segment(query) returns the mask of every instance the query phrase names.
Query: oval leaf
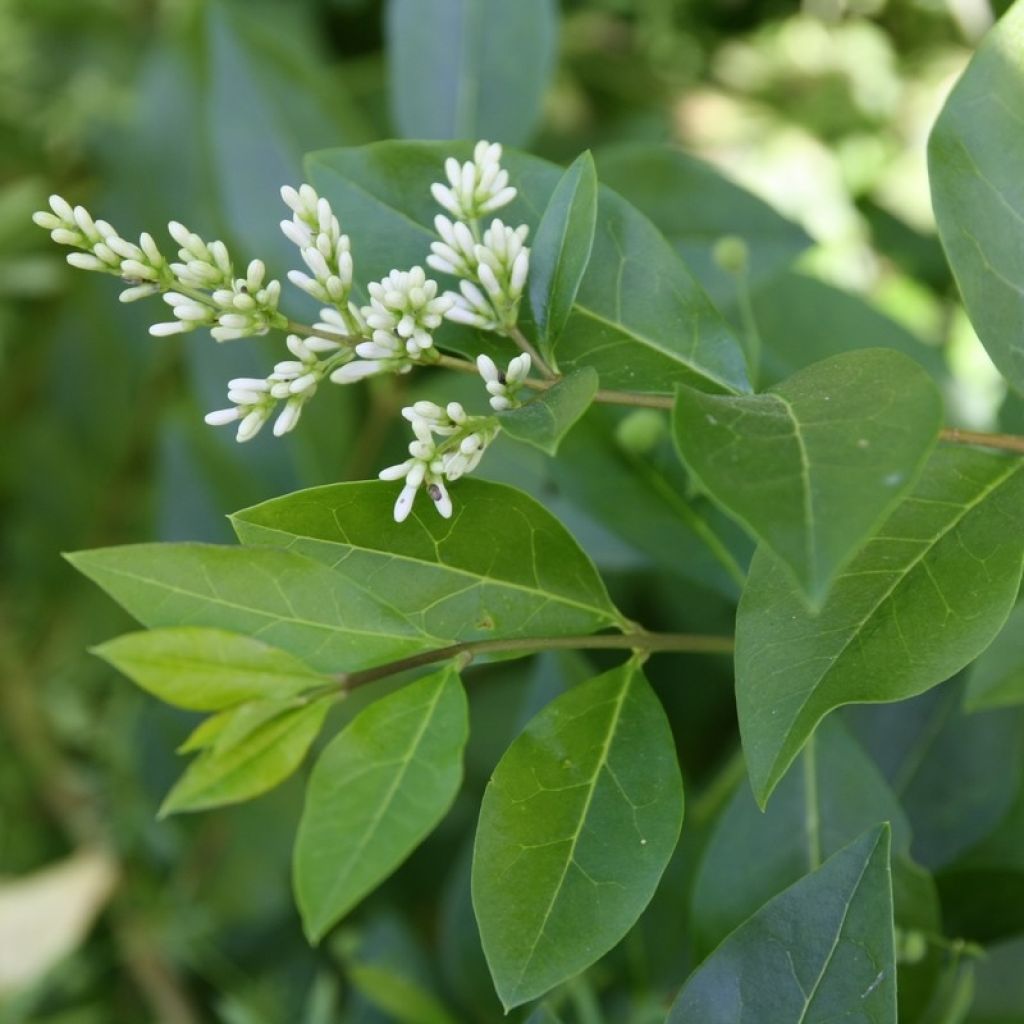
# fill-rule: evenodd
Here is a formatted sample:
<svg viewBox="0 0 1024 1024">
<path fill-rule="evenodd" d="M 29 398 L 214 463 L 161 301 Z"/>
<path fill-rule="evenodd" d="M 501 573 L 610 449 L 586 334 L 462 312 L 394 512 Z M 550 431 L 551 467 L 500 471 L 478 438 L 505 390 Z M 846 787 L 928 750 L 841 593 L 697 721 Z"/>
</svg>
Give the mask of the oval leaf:
<svg viewBox="0 0 1024 1024">
<path fill-rule="evenodd" d="M 328 678 L 314 672 L 292 655 L 254 639 L 222 630 L 190 627 L 151 630 L 127 634 L 96 647 L 93 651 L 131 679 L 144 690 L 169 704 L 195 711 L 214 711 L 253 699 L 289 697 L 329 682 Z"/>
<path fill-rule="evenodd" d="M 543 97 L 555 67 L 559 20 L 554 0 L 432 0 L 428 8 L 421 0 L 390 0 L 387 12 L 388 61 L 392 114 L 399 133 L 406 138 L 423 139 L 487 138 L 516 145 L 528 141 L 539 118 Z"/>
<path fill-rule="evenodd" d="M 319 941 L 335 923 L 388 876 L 413 852 L 449 809 L 462 781 L 462 753 L 468 737 L 468 707 L 457 671 L 451 665 L 382 698 L 364 710 L 323 750 L 311 774 L 294 853 L 294 886 L 304 928 L 311 941 Z"/>
<path fill-rule="evenodd" d="M 819 608 L 837 571 L 846 564 L 913 483 L 938 436 L 942 420 L 942 400 L 933 382 L 916 363 L 895 351 L 874 349 L 840 355 L 809 367 L 766 393 L 741 397 L 713 396 L 681 387 L 675 408 L 674 427 L 679 452 L 701 486 L 788 566 L 812 605 Z"/>
<path fill-rule="evenodd" d="M 986 37 L 944 106 L 929 140 L 928 161 L 933 205 L 941 238 L 972 322 L 994 363 L 1018 391 L 1024 391 L 1024 260 L 1021 241 L 1024 236 L 1024 178 L 1020 173 L 1024 157 L 1024 5 L 1018 1 Z"/>
<path fill-rule="evenodd" d="M 499 413 L 498 417 L 503 429 L 509 436 L 533 445 L 550 455 L 555 455 L 564 436 L 589 408 L 597 391 L 599 382 L 597 373 L 591 367 L 581 367 L 519 408 Z"/>
<path fill-rule="evenodd" d="M 912 495 L 903 502 L 837 581 L 821 613 L 814 617 L 779 562 L 763 548 L 756 553 L 737 616 L 736 689 L 741 734 L 752 786 L 761 806 L 819 721 L 831 710 L 845 703 L 899 701 L 944 681 L 975 658 L 997 634 L 1015 601 L 1024 564 L 1024 461 L 970 449 L 942 448 L 934 454 Z"/>
<path fill-rule="evenodd" d="M 866 1024 L 896 1024 L 896 977 L 888 827 L 882 826 L 864 834 L 813 872 L 770 901 L 740 927 L 695 971 L 681 992 L 668 1017 L 667 1024 L 816 1024 L 843 1019 L 862 1021 Z"/>
<path fill-rule="evenodd" d="M 484 948 L 498 994 L 507 1010 L 537 997 L 592 964 L 624 936 L 650 900 L 678 839 L 683 809 L 682 785 L 671 731 L 660 704 L 636 663 L 630 662 L 569 691 L 540 712 L 504 754 L 484 795 L 475 845 L 472 882 L 474 906 Z"/>
<path fill-rule="evenodd" d="M 540 222 L 531 248 L 529 284 L 530 301 L 542 343 L 547 351 L 562 331 L 569 317 L 591 254 L 597 217 L 598 183 L 592 155 L 585 151 L 567 170 L 554 189 Z"/>
<path fill-rule="evenodd" d="M 372 586 L 374 596 L 427 633 L 448 636 L 449 642 L 513 636 L 546 636 L 589 632 L 624 622 L 612 605 L 596 569 L 563 526 L 532 498 L 507 486 L 469 479 L 459 482 L 459 510 L 451 521 L 441 519 L 432 508 L 416 510 L 403 525 L 392 521 L 395 487 L 381 482 L 339 484 L 309 489 L 244 510 L 231 518 L 244 544 L 283 546 L 333 568 L 335 573 L 362 587 Z"/>
</svg>

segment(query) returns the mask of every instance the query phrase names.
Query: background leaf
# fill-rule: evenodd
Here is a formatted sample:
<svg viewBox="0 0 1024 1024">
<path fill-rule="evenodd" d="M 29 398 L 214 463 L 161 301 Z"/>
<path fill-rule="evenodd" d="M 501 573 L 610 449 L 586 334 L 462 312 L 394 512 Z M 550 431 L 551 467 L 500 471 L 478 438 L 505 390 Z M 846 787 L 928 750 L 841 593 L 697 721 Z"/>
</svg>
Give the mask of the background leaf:
<svg viewBox="0 0 1024 1024">
<path fill-rule="evenodd" d="M 900 354 L 882 348 L 841 355 L 809 367 L 764 394 L 740 397 L 705 395 L 685 387 L 679 390 L 674 416 L 675 439 L 684 460 L 700 486 L 759 538 L 791 571 L 812 605 L 820 606 L 833 579 L 913 483 L 937 437 L 942 417 L 942 400 L 934 384 L 919 366 Z"/>
<path fill-rule="evenodd" d="M 756 553 L 737 615 L 736 652 L 737 704 L 744 750 L 755 795 L 762 805 L 817 723 L 833 708 L 846 703 L 897 700 L 917 694 L 953 675 L 983 651 L 1000 629 L 1016 598 L 1024 562 L 1024 466 L 1020 461 L 970 449 L 941 448 L 932 457 L 916 487 L 839 578 L 820 614 L 813 617 L 777 560 L 762 548 Z M 984 577 L 978 574 L 981 563 L 990 567 Z"/>
<path fill-rule="evenodd" d="M 681 781 L 670 729 L 661 707 L 636 663 L 631 661 L 567 692 L 541 711 L 506 751 L 487 789 L 481 809 L 473 865 L 473 901 L 485 951 L 499 997 L 508 1009 L 537 997 L 594 962 L 625 935 L 651 897 L 678 839 L 683 807 Z"/>
<path fill-rule="evenodd" d="M 598 374 L 591 367 L 582 367 L 555 383 L 553 387 L 541 392 L 520 408 L 499 413 L 498 418 L 504 431 L 510 436 L 533 445 L 550 455 L 556 454 L 562 439 L 591 405 L 599 383 Z"/>
<path fill-rule="evenodd" d="M 528 141 L 540 117 L 542 101 L 554 70 L 559 30 L 556 4 L 551 0 L 446 0 L 388 0 L 387 17 L 391 110 L 399 135 L 414 139 L 486 139 L 518 145 Z"/>
<path fill-rule="evenodd" d="M 359 714 L 322 752 L 311 775 L 295 848 L 294 873 L 296 895 L 307 935 L 316 942 L 349 910 L 401 864 L 442 818 L 454 799 L 462 779 L 462 754 L 468 735 L 466 699 L 456 670 L 449 666 L 378 700 Z"/>
<path fill-rule="evenodd" d="M 815 1024 L 847 1017 L 875 1024 L 896 1024 L 896 988 L 888 830 L 885 826 L 870 830 L 770 902 L 739 927 L 691 976 L 669 1014 L 667 1024 Z"/>
<path fill-rule="evenodd" d="M 1024 605 L 1018 605 L 1012 612 L 1000 632 L 971 668 L 965 693 L 965 705 L 969 710 L 1002 707 L 1024 703 Z"/>
</svg>

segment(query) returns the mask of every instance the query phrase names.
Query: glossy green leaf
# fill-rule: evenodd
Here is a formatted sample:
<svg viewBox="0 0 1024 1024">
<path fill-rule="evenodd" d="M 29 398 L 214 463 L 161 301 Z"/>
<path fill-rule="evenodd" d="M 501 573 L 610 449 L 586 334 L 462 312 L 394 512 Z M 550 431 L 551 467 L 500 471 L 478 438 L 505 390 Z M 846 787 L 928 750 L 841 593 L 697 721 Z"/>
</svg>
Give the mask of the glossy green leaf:
<svg viewBox="0 0 1024 1024">
<path fill-rule="evenodd" d="M 843 1019 L 871 1024 L 896 1024 L 896 978 L 888 826 L 871 829 L 771 901 L 733 932 L 690 977 L 669 1014 L 666 1024 L 822 1024 Z"/>
<path fill-rule="evenodd" d="M 598 201 L 598 181 L 592 156 L 586 151 L 569 167 L 556 186 L 544 211 L 531 246 L 529 285 L 530 300 L 541 343 L 547 351 L 560 334 L 569 318 L 591 255 L 595 231 Z"/>
<path fill-rule="evenodd" d="M 473 864 L 473 901 L 485 953 L 500 998 L 507 1009 L 536 998 L 590 965 L 625 936 L 650 899 L 674 849 L 682 822 L 682 787 L 672 736 L 664 712 L 637 664 L 631 661 L 569 691 L 542 710 L 505 752 L 486 791 L 480 813 Z"/>
<path fill-rule="evenodd" d="M 389 876 L 436 826 L 453 802 L 462 780 L 462 754 L 468 735 L 467 703 L 456 669 L 448 666 L 373 703 L 361 713 L 323 750 L 312 772 L 296 842 L 294 864 L 295 892 L 307 935 L 313 942 L 318 940 L 359 901 Z"/>
<path fill-rule="evenodd" d="M 329 682 L 328 678 L 314 672 L 292 655 L 254 639 L 222 630 L 193 627 L 148 630 L 125 635 L 98 646 L 92 650 L 151 694 L 168 703 L 191 710 L 204 711 L 218 710 L 252 699 L 292 696 Z"/>
<path fill-rule="evenodd" d="M 882 348 L 837 356 L 807 368 L 764 394 L 739 397 L 709 395 L 680 387 L 674 414 L 674 435 L 682 457 L 699 484 L 787 566 L 814 607 L 819 607 L 836 575 L 912 485 L 937 438 L 942 418 L 942 400 L 934 384 L 919 366 L 901 354 Z"/>
<path fill-rule="evenodd" d="M 924 874 L 909 862 L 910 827 L 897 799 L 881 772 L 837 719 L 826 720 L 780 783 L 765 813 L 759 810 L 746 784 L 738 788 L 716 824 L 704 850 L 694 883 L 691 916 L 698 956 L 705 955 L 769 899 L 808 873 L 879 821 L 889 821 L 892 830 L 895 877 L 917 875 L 896 891 L 897 918 L 903 926 L 938 928 L 937 897 L 926 876 L 923 887 L 913 884 Z M 926 898 L 901 901 L 901 892 L 911 897 L 922 887 Z"/>
<path fill-rule="evenodd" d="M 1024 390 L 1024 338 L 1020 329 L 1024 278 L 1024 182 L 1018 170 L 1024 160 L 1024 120 L 1020 117 L 1024 99 L 1024 3 L 1015 3 L 985 39 L 948 99 L 929 140 L 928 158 L 932 200 L 942 241 L 973 325 L 995 364 L 1018 391 Z"/>
<path fill-rule="evenodd" d="M 976 710 L 1024 704 L 1024 605 L 1018 605 L 1011 613 L 1000 633 L 971 669 L 965 694 L 965 706 L 970 710 Z"/>
<path fill-rule="evenodd" d="M 244 510 L 233 517 L 234 527 L 245 544 L 285 547 L 326 565 L 349 585 L 367 588 L 395 614 L 427 634 L 446 637 L 451 642 L 502 636 L 543 636 L 589 632 L 621 622 L 595 569 L 565 529 L 536 501 L 509 487 L 466 478 L 452 490 L 458 511 L 447 521 L 421 501 L 405 524 L 395 524 L 391 514 L 397 486 L 381 482 L 337 484 L 303 491 Z M 501 544 L 494 543 L 499 523 Z"/>
<path fill-rule="evenodd" d="M 643 142 L 626 142 L 602 148 L 595 155 L 599 176 L 603 182 L 620 193 L 653 221 L 720 306 L 736 303 L 736 279 L 713 261 L 713 245 L 726 235 L 742 239 L 748 249 L 747 279 L 752 289 L 775 277 L 812 243 L 804 231 L 747 190 L 734 183 L 709 164 L 675 147 Z"/>
<path fill-rule="evenodd" d="M 737 615 L 736 688 L 741 734 L 752 785 L 759 804 L 763 804 L 816 725 L 828 712 L 842 704 L 901 700 L 944 681 L 975 658 L 998 633 L 1016 598 L 1024 562 L 1024 462 L 992 453 L 951 447 L 936 451 L 911 496 L 902 503 L 839 578 L 819 615 L 813 616 L 779 561 L 762 548 L 755 556 Z"/>
<path fill-rule="evenodd" d="M 654 225 L 610 189 L 599 190 L 598 219 L 591 256 L 566 327 L 560 335 L 555 353 L 560 372 L 567 373 L 579 366 L 591 366 L 599 373 L 603 387 L 665 392 L 681 381 L 712 390 L 733 392 L 749 390 L 742 348 L 729 327 Z M 361 272 L 369 280 L 383 276 L 396 266 L 423 264 L 434 236 L 433 220 L 439 209 L 430 194 L 430 184 L 442 177 L 445 156 L 469 157 L 468 144 L 389 143 L 310 154 L 306 171 L 317 190 L 328 198 L 350 234 Z M 506 223 L 525 223 L 534 231 L 563 172 L 556 165 L 510 150 L 502 160 L 520 194 L 501 214 Z M 461 351 L 497 351 L 497 340 L 447 325 L 438 334 L 439 345 Z"/>
<path fill-rule="evenodd" d="M 247 705 L 235 711 L 222 732 L 189 766 L 170 792 L 161 807 L 160 816 L 183 811 L 194 811 L 250 799 L 276 786 L 296 770 L 318 734 L 331 704 L 330 697 L 309 702 L 263 702 L 269 706 L 256 709 L 256 714 L 241 721 L 236 717 L 240 712 L 253 710 Z M 232 742 L 230 734 L 233 725 L 239 728 Z"/>
<path fill-rule="evenodd" d="M 509 436 L 533 445 L 550 455 L 556 454 L 562 439 L 591 405 L 599 383 L 597 374 L 591 367 L 581 367 L 547 390 L 541 392 L 519 408 L 499 413 L 498 417 L 504 430 Z"/>
<path fill-rule="evenodd" d="M 543 97 L 555 68 L 559 22 L 557 5 L 551 0 L 433 0 L 428 8 L 419 0 L 389 0 L 386 19 L 392 116 L 400 136 L 415 139 L 488 139 L 516 145 L 528 141 L 539 119 Z"/>
<path fill-rule="evenodd" d="M 303 659 L 311 668 L 327 672 L 350 671 L 442 644 L 445 639 L 429 635 L 365 586 L 293 552 L 187 544 L 142 544 L 85 551 L 68 556 L 73 565 L 98 584 L 146 627 L 203 626 L 254 636 Z"/>
</svg>

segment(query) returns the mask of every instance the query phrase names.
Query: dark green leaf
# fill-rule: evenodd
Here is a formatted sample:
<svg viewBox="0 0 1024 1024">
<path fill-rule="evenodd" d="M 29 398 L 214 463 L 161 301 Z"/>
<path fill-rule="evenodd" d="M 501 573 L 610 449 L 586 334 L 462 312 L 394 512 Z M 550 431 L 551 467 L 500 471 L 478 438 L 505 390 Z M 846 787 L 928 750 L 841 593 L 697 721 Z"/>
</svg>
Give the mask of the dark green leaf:
<svg viewBox="0 0 1024 1024">
<path fill-rule="evenodd" d="M 555 66 L 559 20 L 554 0 L 432 0 L 428 9 L 420 0 L 390 0 L 386 16 L 392 113 L 399 135 L 414 139 L 475 139 L 483 137 L 517 145 L 528 141 L 541 114 L 542 100 Z"/>
<path fill-rule="evenodd" d="M 837 356 L 811 366 L 764 394 L 740 397 L 708 395 L 681 386 L 674 415 L 675 438 L 682 456 L 699 484 L 790 568 L 813 607 L 819 607 L 836 575 L 912 485 L 937 438 L 942 419 L 942 399 L 932 381 L 915 362 L 891 350 L 873 349 Z"/>
<path fill-rule="evenodd" d="M 745 391 L 749 389 L 741 346 L 723 319 L 652 224 L 614 192 L 601 188 L 596 234 L 589 264 L 555 354 L 563 374 L 581 365 L 597 369 L 603 386 L 664 392 L 680 381 L 719 391 Z M 433 219 L 439 210 L 430 194 L 430 184 L 441 177 L 445 156 L 469 157 L 466 144 L 388 143 L 311 154 L 306 169 L 315 187 L 329 199 L 350 234 L 360 272 L 372 281 L 396 267 L 423 263 L 434 238 Z M 520 194 L 501 216 L 508 223 L 526 222 L 534 231 L 562 173 L 557 166 L 518 152 L 507 152 L 503 162 Z M 439 335 L 439 343 L 460 351 L 505 351 L 499 339 L 474 337 L 472 333 L 445 326 Z"/>
<path fill-rule="evenodd" d="M 313 669 L 330 672 L 347 671 L 394 659 L 446 641 L 429 635 L 362 585 L 313 561 L 291 552 L 193 544 L 142 544 L 85 551 L 69 556 L 70 561 L 147 627 L 204 626 L 255 636 L 305 660 Z"/>
<path fill-rule="evenodd" d="M 376 886 L 390 875 L 438 824 L 454 800 L 462 778 L 462 754 L 468 735 L 466 699 L 456 669 L 449 666 L 377 701 L 359 714 L 324 750 L 312 771 L 295 847 L 294 874 L 296 896 L 307 935 L 315 942 Z"/>
<path fill-rule="evenodd" d="M 396 487 L 382 482 L 340 484 L 306 490 L 244 510 L 232 518 L 244 544 L 283 546 L 326 565 L 349 586 L 372 587 L 373 595 L 390 609 L 392 615 L 417 624 L 424 633 L 446 637 L 451 642 L 499 636 L 542 636 L 590 632 L 622 622 L 593 566 L 564 528 L 532 498 L 505 486 L 469 479 L 460 481 L 453 493 L 459 509 L 451 521 L 440 518 L 432 508 L 416 509 L 404 524 L 394 524 L 391 513 Z"/>
<path fill-rule="evenodd" d="M 1021 331 L 1021 305 L 1024 292 L 1024 247 L 1020 244 L 1024 225 L 1024 180 L 1018 170 L 1024 162 L 1024 120 L 1021 116 L 1024 86 L 1024 4 L 1016 3 L 987 36 L 948 99 L 931 135 L 928 153 L 932 200 L 942 241 L 973 324 L 994 363 L 1018 391 L 1024 390 L 1024 336 Z"/>
<path fill-rule="evenodd" d="M 650 899 L 675 846 L 682 819 L 682 788 L 673 740 L 664 712 L 636 663 L 632 661 L 571 690 L 540 712 L 503 755 L 485 794 L 477 833 L 473 871 L 473 900 L 483 944 L 498 994 L 507 1009 L 534 999 L 596 961 L 626 934 Z"/>
<path fill-rule="evenodd" d="M 592 251 L 596 223 L 598 199 L 598 183 L 592 156 L 587 151 L 573 163 L 558 182 L 545 209 L 532 244 L 529 284 L 530 301 L 542 345 L 549 352 L 568 321 Z"/>
<path fill-rule="evenodd" d="M 729 936 L 689 979 L 669 1014 L 667 1024 L 817 1024 L 846 1019 L 872 1024 L 896 1024 L 896 984 L 888 828 L 884 826 L 868 831 L 813 872 L 770 901 Z"/>
<path fill-rule="evenodd" d="M 591 405 L 599 383 L 597 374 L 591 367 L 581 367 L 519 408 L 500 413 L 498 417 L 505 432 L 510 436 L 533 445 L 550 455 L 556 454 L 562 439 Z"/>
<path fill-rule="evenodd" d="M 970 711 L 1024 703 L 1024 604 L 1017 606 L 1010 615 L 1001 631 L 989 647 L 979 658 L 971 670 L 965 694 L 965 705 Z"/>
<path fill-rule="evenodd" d="M 190 765 L 168 795 L 160 809 L 160 816 L 183 811 L 193 811 L 250 799 L 276 786 L 295 771 L 318 734 L 331 703 L 331 698 L 322 698 L 309 703 L 299 700 L 265 702 L 251 714 L 251 705 L 245 705 L 230 713 L 231 717 L 217 737 Z M 231 737 L 232 726 L 238 726 L 235 737 Z M 237 718 L 241 711 L 245 713 L 242 720 Z"/>
<path fill-rule="evenodd" d="M 813 617 L 781 564 L 763 548 L 755 556 L 737 616 L 737 703 L 745 754 L 755 795 L 762 805 L 818 722 L 833 708 L 848 703 L 901 700 L 949 678 L 984 650 L 1002 626 L 1017 596 L 1024 556 L 1024 461 L 952 446 L 935 452 L 916 488 L 838 579 L 820 615 Z"/>
<path fill-rule="evenodd" d="M 292 655 L 251 638 L 216 629 L 182 627 L 150 630 L 128 634 L 102 644 L 93 651 L 151 694 L 168 703 L 191 710 L 204 711 L 219 710 L 248 700 L 289 697 L 330 681 L 314 672 Z"/>
</svg>

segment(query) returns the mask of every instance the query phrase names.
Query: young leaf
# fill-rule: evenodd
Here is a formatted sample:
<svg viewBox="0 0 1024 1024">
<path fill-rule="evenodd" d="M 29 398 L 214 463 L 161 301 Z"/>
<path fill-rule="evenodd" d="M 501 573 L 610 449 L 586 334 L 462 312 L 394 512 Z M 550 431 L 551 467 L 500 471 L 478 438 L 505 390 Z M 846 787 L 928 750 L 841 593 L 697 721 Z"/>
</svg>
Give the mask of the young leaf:
<svg viewBox="0 0 1024 1024">
<path fill-rule="evenodd" d="M 328 678 L 314 672 L 292 655 L 254 639 L 222 630 L 193 627 L 179 627 L 130 633 L 100 645 L 92 651 L 131 679 L 144 690 L 169 704 L 196 711 L 214 711 L 254 699 L 289 697 L 329 682 Z"/>
<path fill-rule="evenodd" d="M 772 897 L 801 878 L 877 822 L 887 820 L 892 828 L 896 885 L 897 918 L 903 927 L 939 928 L 937 898 L 931 878 L 910 862 L 910 827 L 896 797 L 881 772 L 835 716 L 825 721 L 780 783 L 765 813 L 759 810 L 747 785 L 739 786 L 723 812 L 705 846 L 693 886 L 691 917 L 697 955 L 701 958 Z"/>
<path fill-rule="evenodd" d="M 592 964 L 624 936 L 650 900 L 676 844 L 682 820 L 683 795 L 673 739 L 665 714 L 637 664 L 633 660 L 567 692 L 539 713 L 503 755 L 483 798 L 472 869 L 473 901 L 484 949 L 500 1000 L 509 1009 L 535 998 Z"/>
<path fill-rule="evenodd" d="M 467 702 L 455 667 L 448 666 L 366 707 L 323 751 L 312 772 L 295 846 L 294 879 L 296 896 L 307 936 L 315 942 L 403 862 L 441 820 L 457 794 L 462 778 L 462 754 L 468 735 Z"/>
<path fill-rule="evenodd" d="M 671 1010 L 666 1024 L 816 1024 L 843 1019 L 862 1021 L 866 1024 L 896 1024 L 896 976 L 888 826 L 871 829 L 759 910 L 724 941 L 687 981 Z"/>
<path fill-rule="evenodd" d="M 448 637 L 449 642 L 498 637 L 546 636 L 594 631 L 624 621 L 612 605 L 597 571 L 567 531 L 537 502 L 513 488 L 468 478 L 458 483 L 458 512 L 450 522 L 442 519 L 431 509 L 414 511 L 406 523 L 395 524 L 391 514 L 396 486 L 380 482 L 338 484 L 306 490 L 238 512 L 231 520 L 243 544 L 281 546 L 330 566 L 335 574 L 363 588 L 372 582 L 373 594 L 396 614 L 430 634 Z"/>
<path fill-rule="evenodd" d="M 941 448 L 932 456 L 918 485 L 839 578 L 819 615 L 809 613 L 800 593 L 776 558 L 762 548 L 755 556 L 737 614 L 736 687 L 741 736 L 754 794 L 762 806 L 816 725 L 829 711 L 845 703 L 899 701 L 944 681 L 975 658 L 997 634 L 1015 601 L 1024 563 L 1024 461 L 965 448 Z"/>
<path fill-rule="evenodd" d="M 1024 704 L 1024 604 L 1020 604 L 1012 611 L 1000 633 L 971 669 L 965 694 L 965 706 L 969 711 Z"/>
<path fill-rule="evenodd" d="M 542 343 L 547 351 L 561 333 L 569 317 L 591 254 L 595 232 L 598 198 L 598 183 L 592 155 L 586 151 L 578 157 L 558 182 L 545 209 L 531 247 L 529 284 L 530 300 Z"/>
<path fill-rule="evenodd" d="M 306 661 L 312 668 L 328 672 L 355 670 L 448 642 L 445 638 L 430 637 L 365 586 L 291 552 L 189 544 L 132 544 L 81 552 L 68 556 L 73 565 L 99 585 L 146 627 L 202 626 L 256 636 Z"/>
<path fill-rule="evenodd" d="M 319 732 L 331 703 L 330 697 L 310 702 L 259 702 L 269 706 L 256 709 L 256 716 L 251 715 L 251 705 L 245 705 L 233 712 L 224 730 L 189 766 L 167 796 L 160 810 L 160 817 L 183 811 L 194 811 L 250 799 L 276 786 L 296 770 Z M 232 726 L 238 724 L 238 731 L 233 739 L 229 739 Z M 246 711 L 245 720 L 239 722 L 236 716 Z"/>
<path fill-rule="evenodd" d="M 933 205 L 942 241 L 973 325 L 995 364 L 1018 391 L 1024 391 L 1024 336 L 1021 331 L 1021 297 L 1024 292 L 1024 258 L 1020 239 L 1024 230 L 1024 182 L 1018 170 L 1024 162 L 1024 123 L 1020 114 L 1024 92 L 1024 3 L 1015 3 L 985 38 L 965 72 L 947 100 L 929 139 L 928 160 Z"/>
<path fill-rule="evenodd" d="M 699 484 L 789 568 L 812 606 L 819 608 L 834 578 L 914 482 L 938 436 L 942 417 L 942 398 L 928 375 L 908 357 L 883 348 L 840 355 L 811 366 L 766 393 L 744 397 L 715 396 L 680 387 L 674 415 L 675 438 L 682 457 Z"/>
<path fill-rule="evenodd" d="M 605 387 L 664 392 L 680 380 L 713 391 L 738 392 L 750 390 L 742 349 L 735 335 L 653 224 L 611 190 L 601 188 L 593 249 L 568 322 L 559 339 L 556 354 L 560 369 L 566 373 L 580 366 L 593 366 Z M 442 177 L 444 159 L 451 154 L 465 160 L 471 153 L 467 144 L 391 143 L 313 153 L 307 160 L 307 172 L 314 187 L 331 202 L 359 254 L 360 267 L 369 280 L 383 276 L 395 266 L 422 264 L 434 235 L 433 220 L 439 209 L 430 194 L 430 184 Z M 534 230 L 563 172 L 556 165 L 510 150 L 502 159 L 519 194 L 501 216 L 509 224 L 524 222 Z M 440 345 L 471 353 L 486 350 L 500 356 L 491 339 L 446 327 L 438 338 Z"/>
<path fill-rule="evenodd" d="M 554 0 L 435 0 L 427 10 L 420 0 L 389 0 L 386 23 L 392 116 L 399 134 L 407 138 L 447 139 L 484 138 L 517 145 L 528 141 L 540 116 L 542 100 L 555 68 L 559 19 Z"/>
<path fill-rule="evenodd" d="M 519 408 L 499 413 L 498 417 L 504 430 L 509 436 L 533 445 L 550 455 L 555 455 L 564 436 L 588 409 L 598 388 L 598 374 L 591 367 L 581 367 Z"/>
</svg>

